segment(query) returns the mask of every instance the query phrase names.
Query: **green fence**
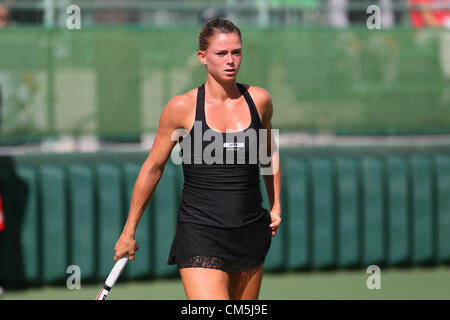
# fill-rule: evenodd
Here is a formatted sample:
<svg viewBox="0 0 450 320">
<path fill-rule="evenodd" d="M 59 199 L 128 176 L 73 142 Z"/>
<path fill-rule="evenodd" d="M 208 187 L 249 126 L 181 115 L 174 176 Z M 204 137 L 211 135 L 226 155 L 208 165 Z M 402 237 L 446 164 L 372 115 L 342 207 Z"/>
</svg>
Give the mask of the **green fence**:
<svg viewBox="0 0 450 320">
<path fill-rule="evenodd" d="M 265 266 L 266 271 L 275 271 L 358 268 L 376 264 L 382 267 L 399 266 L 436 265 L 450 262 L 450 147 L 435 147 L 407 148 L 392 147 L 388 148 L 319 148 L 281 149 L 283 191 L 282 196 L 283 221 L 278 234 L 273 240 Z M 113 263 L 114 247 L 125 221 L 134 183 L 146 155 L 142 152 L 113 153 L 103 152 L 87 154 L 28 155 L 0 158 L 0 192 L 3 198 L 6 228 L 0 235 L 0 284 L 10 287 L 35 284 L 64 283 L 68 276 L 65 271 L 69 265 L 79 265 L 83 281 L 104 281 Z M 124 275 L 126 279 L 155 278 L 177 275 L 176 267 L 165 265 L 174 233 L 183 180 L 181 166 L 168 162 L 153 198 L 138 227 L 136 238 L 140 245 L 136 260 L 129 264 Z M 264 199 L 264 207 L 268 208 L 267 196 L 262 178 L 261 189 Z"/>
<path fill-rule="evenodd" d="M 243 61 L 238 81 L 266 88 L 271 93 L 275 106 L 273 126 L 284 130 L 323 131 L 344 134 L 360 133 L 364 134 L 433 133 L 450 132 L 450 30 L 434 30 L 388 29 L 384 30 L 352 29 L 340 30 L 324 29 L 276 28 L 261 29 L 243 28 Z M 170 98 L 198 86 L 205 81 L 205 73 L 196 56 L 198 28 L 124 28 L 65 30 L 53 30 L 21 28 L 0 30 L 0 138 L 4 143 L 64 134 L 76 135 L 95 134 L 108 137 L 139 137 L 141 133 L 154 132 L 157 128 L 161 110 Z"/>
</svg>

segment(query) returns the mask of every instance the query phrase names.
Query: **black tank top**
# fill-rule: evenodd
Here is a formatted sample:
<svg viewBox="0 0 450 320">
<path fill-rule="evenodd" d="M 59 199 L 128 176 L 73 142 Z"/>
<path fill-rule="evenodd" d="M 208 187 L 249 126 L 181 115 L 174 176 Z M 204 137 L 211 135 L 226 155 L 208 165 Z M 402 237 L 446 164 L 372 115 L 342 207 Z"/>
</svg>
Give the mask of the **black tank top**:
<svg viewBox="0 0 450 320">
<path fill-rule="evenodd" d="M 258 220 L 264 216 L 266 210 L 262 206 L 262 198 L 260 188 L 259 146 L 259 131 L 261 123 L 256 107 L 250 95 L 244 86 L 238 83 L 236 84 L 243 95 L 249 108 L 251 116 L 251 123 L 247 129 L 232 133 L 221 133 L 210 128 L 206 122 L 205 115 L 205 88 L 203 83 L 198 89 L 195 120 L 194 125 L 187 136 L 180 139 L 180 143 L 183 166 L 184 181 L 178 217 L 178 221 L 228 228 L 242 227 Z M 210 148 L 214 141 L 214 148 Z"/>
</svg>

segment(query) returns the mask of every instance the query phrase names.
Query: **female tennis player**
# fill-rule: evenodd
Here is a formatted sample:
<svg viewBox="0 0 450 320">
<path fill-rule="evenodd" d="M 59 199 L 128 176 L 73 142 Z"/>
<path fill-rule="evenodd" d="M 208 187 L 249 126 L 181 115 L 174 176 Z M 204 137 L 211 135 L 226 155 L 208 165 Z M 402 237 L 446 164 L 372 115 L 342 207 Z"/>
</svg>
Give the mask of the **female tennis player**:
<svg viewBox="0 0 450 320">
<path fill-rule="evenodd" d="M 192 145 L 180 145 L 184 157 L 187 151 L 192 151 L 187 161 L 183 158 L 184 182 L 175 235 L 169 255 L 168 264 L 178 265 L 187 299 L 237 299 L 251 300 L 258 299 L 262 278 L 264 260 L 281 221 L 281 207 L 280 203 L 281 177 L 278 152 L 272 147 L 271 120 L 273 109 L 271 97 L 265 89 L 236 82 L 242 59 L 242 43 L 240 29 L 227 19 L 214 18 L 204 24 L 199 36 L 198 58 L 207 71 L 207 80 L 202 85 L 183 94 L 172 98 L 163 109 L 153 146 L 141 169 L 134 187 L 128 217 L 122 233 L 115 246 L 115 261 L 127 253 L 132 261 L 138 248 L 134 236 L 138 222 L 152 196 L 176 141 L 171 138 L 173 131 L 184 128 L 190 135 L 191 141 L 195 141 L 195 136 L 207 132 L 223 136 L 223 142 L 229 133 L 246 133 L 252 130 L 267 130 L 267 139 L 257 139 L 259 153 L 260 140 L 266 140 L 268 153 L 269 165 L 277 169 L 263 176 L 270 205 L 270 211 L 262 207 L 262 198 L 260 190 L 260 168 L 262 162 L 250 163 L 249 158 L 255 150 L 247 138 L 244 143 L 221 144 L 221 156 L 226 157 L 227 152 L 245 152 L 245 163 L 197 163 L 194 159 L 197 154 L 203 155 L 207 142 L 203 141 L 199 154 Z"/>
</svg>

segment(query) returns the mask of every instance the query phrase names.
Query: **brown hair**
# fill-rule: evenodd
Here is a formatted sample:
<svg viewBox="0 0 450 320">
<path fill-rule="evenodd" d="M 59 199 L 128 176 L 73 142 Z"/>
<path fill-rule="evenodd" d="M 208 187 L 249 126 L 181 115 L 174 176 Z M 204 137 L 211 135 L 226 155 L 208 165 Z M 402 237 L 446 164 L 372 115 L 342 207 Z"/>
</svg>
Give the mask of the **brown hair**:
<svg viewBox="0 0 450 320">
<path fill-rule="evenodd" d="M 240 29 L 234 24 L 230 21 L 224 18 L 213 18 L 205 22 L 199 35 L 199 50 L 206 50 L 209 44 L 208 41 L 209 37 L 213 36 L 216 32 L 227 33 L 231 33 L 236 32 L 242 41 Z"/>
</svg>

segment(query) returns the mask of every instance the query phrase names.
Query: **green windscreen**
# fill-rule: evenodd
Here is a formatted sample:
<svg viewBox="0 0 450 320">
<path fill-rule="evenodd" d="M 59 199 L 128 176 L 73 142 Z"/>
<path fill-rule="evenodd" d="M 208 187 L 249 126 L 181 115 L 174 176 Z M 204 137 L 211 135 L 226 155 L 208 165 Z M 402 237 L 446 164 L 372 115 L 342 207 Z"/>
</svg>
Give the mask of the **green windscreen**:
<svg viewBox="0 0 450 320">
<path fill-rule="evenodd" d="M 449 133 L 450 127 L 450 30 L 430 30 L 392 29 L 387 30 L 349 29 L 344 30 L 287 28 L 242 28 L 243 60 L 237 81 L 266 88 L 271 95 L 274 103 L 273 127 L 284 130 L 348 134 Z M 200 85 L 206 80 L 206 72 L 196 56 L 199 28 L 117 28 L 66 30 L 54 30 L 22 28 L 0 30 L 0 137 L 4 139 L 37 137 L 41 138 L 50 135 L 92 135 L 126 137 L 156 131 L 163 107 L 170 99 Z"/>
</svg>

